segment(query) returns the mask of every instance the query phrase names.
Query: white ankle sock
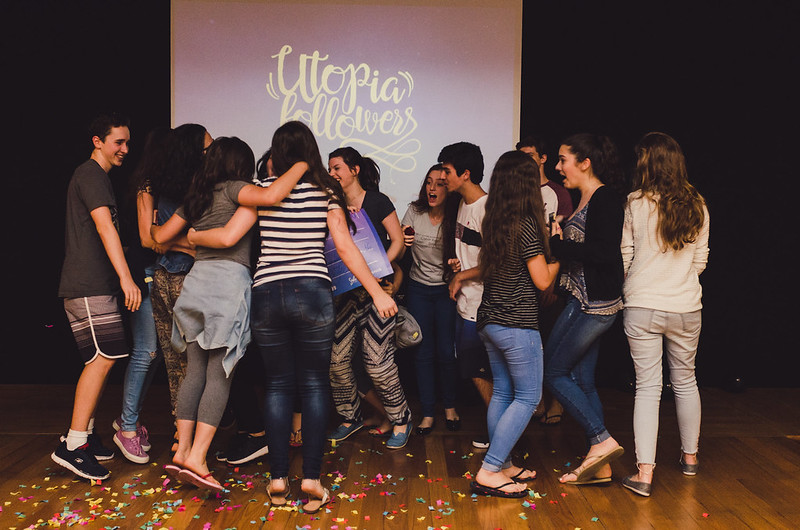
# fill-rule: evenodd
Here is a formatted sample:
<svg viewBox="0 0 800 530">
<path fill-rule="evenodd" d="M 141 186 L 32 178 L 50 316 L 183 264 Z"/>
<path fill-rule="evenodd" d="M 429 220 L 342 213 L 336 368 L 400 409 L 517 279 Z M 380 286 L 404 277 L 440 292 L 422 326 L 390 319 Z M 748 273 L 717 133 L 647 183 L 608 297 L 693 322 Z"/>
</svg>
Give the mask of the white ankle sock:
<svg viewBox="0 0 800 530">
<path fill-rule="evenodd" d="M 94 422 L 94 418 L 91 418 L 89 421 L 87 429 L 87 433 L 92 434 L 93 432 Z"/>
<path fill-rule="evenodd" d="M 83 445 L 87 443 L 89 432 L 75 431 L 71 429 L 67 433 L 66 445 L 68 450 L 72 451 Z"/>
</svg>

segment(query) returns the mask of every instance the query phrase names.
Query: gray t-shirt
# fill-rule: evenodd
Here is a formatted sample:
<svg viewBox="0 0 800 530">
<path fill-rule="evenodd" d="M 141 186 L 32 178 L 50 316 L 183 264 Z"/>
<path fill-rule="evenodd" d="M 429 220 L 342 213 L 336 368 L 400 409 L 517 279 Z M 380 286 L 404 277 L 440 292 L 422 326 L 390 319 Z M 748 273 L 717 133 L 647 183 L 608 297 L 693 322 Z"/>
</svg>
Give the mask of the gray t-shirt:
<svg viewBox="0 0 800 530">
<path fill-rule="evenodd" d="M 207 230 L 224 226 L 231 218 L 239 206 L 238 201 L 238 195 L 241 189 L 250 183 L 242 181 L 226 181 L 216 186 L 214 190 L 212 204 L 192 226 L 198 231 Z M 198 246 L 196 250 L 195 262 L 205 260 L 230 260 L 244 265 L 250 269 L 250 261 L 252 230 L 249 230 L 232 248 L 218 249 Z M 176 212 L 181 218 L 186 219 L 186 214 L 182 205 Z"/>
<path fill-rule="evenodd" d="M 110 261 L 91 215 L 92 210 L 105 206 L 109 208 L 114 223 L 118 230 L 117 209 L 112 186 L 107 174 L 96 161 L 89 159 L 76 169 L 69 184 L 67 194 L 65 228 L 65 256 L 61 273 L 58 295 L 64 298 L 71 298 L 117 294 L 120 290 L 119 279 Z"/>
<path fill-rule="evenodd" d="M 412 265 L 408 276 L 415 281 L 427 285 L 444 285 L 443 277 L 443 248 L 441 232 L 441 223 L 433 225 L 427 212 L 417 212 L 413 207 L 409 207 L 402 220 L 402 225 L 412 226 L 415 230 L 414 241 L 412 248 Z"/>
</svg>

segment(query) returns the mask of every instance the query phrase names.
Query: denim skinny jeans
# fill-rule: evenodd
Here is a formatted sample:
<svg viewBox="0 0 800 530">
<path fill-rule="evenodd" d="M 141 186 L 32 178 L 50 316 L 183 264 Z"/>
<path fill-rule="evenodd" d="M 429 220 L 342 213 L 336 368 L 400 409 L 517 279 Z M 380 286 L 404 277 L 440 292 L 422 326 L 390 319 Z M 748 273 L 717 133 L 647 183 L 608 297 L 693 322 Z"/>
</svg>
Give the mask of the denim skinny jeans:
<svg viewBox="0 0 800 530">
<path fill-rule="evenodd" d="M 295 396 L 301 400 L 303 443 L 303 478 L 319 480 L 326 435 L 331 391 L 329 373 L 334 333 L 335 317 L 330 282 L 321 278 L 297 277 L 263 284 L 253 288 L 251 312 L 251 333 L 264 362 L 265 372 L 265 401 L 264 412 L 272 477 L 287 477 L 289 470 L 289 443 Z"/>
<path fill-rule="evenodd" d="M 448 285 L 430 286 L 409 279 L 406 295 L 407 308 L 420 326 L 423 338 L 415 353 L 415 367 L 423 417 L 433 417 L 435 412 L 436 392 L 436 373 L 434 365 L 438 368 L 438 377 L 444 409 L 454 408 L 456 401 L 457 370 L 454 344 L 456 313 L 455 302 L 449 298 Z"/>
<path fill-rule="evenodd" d="M 595 371 L 598 359 L 600 338 L 613 324 L 617 315 L 596 315 L 584 313 L 581 309 L 581 304 L 576 298 L 569 296 L 564 309 L 554 325 L 544 350 L 544 372 L 545 384 L 572 417 L 583 427 L 590 445 L 595 445 L 609 438 L 610 435 L 605 427 L 602 406 L 595 385 Z"/>
<path fill-rule="evenodd" d="M 701 326 L 701 311 L 685 313 L 674 313 L 633 307 L 624 309 L 623 321 L 636 373 L 636 385 L 633 421 L 637 463 L 655 465 L 657 438 L 658 434 L 660 401 L 662 390 L 662 352 L 665 348 L 674 395 L 682 453 L 697 454 L 701 420 L 701 402 L 695 375 L 695 361 Z"/>
<path fill-rule="evenodd" d="M 542 365 L 543 357 L 542 345 L 539 331 L 532 329 L 512 328 L 489 323 L 478 332 L 486 347 L 493 376 L 493 392 L 487 412 L 487 421 L 490 445 L 482 465 L 488 471 L 497 472 L 511 465 L 510 452 L 526 428 L 541 398 L 543 371 Z"/>
<path fill-rule="evenodd" d="M 148 288 L 147 292 L 143 293 L 142 301 L 139 309 L 131 314 L 132 348 L 124 378 L 121 420 L 121 430 L 129 432 L 135 432 L 145 394 L 154 376 L 157 356 L 158 342 L 152 307 L 151 292 L 154 268 L 147 268 L 144 275 L 152 280 L 147 283 Z"/>
</svg>

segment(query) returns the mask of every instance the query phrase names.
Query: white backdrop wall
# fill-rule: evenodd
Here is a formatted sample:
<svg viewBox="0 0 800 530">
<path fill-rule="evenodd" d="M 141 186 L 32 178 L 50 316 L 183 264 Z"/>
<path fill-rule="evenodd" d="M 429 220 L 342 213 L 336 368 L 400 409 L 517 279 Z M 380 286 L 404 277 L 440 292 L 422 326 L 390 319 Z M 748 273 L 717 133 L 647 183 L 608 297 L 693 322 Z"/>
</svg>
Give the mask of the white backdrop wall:
<svg viewBox="0 0 800 530">
<path fill-rule="evenodd" d="M 212 136 L 238 136 L 249 144 L 258 158 L 269 146 L 273 130 L 292 118 L 305 122 L 315 133 L 325 163 L 331 150 L 348 144 L 377 161 L 381 169 L 381 190 L 393 200 L 400 216 L 417 193 L 427 168 L 434 164 L 442 146 L 464 140 L 478 144 L 484 152 L 486 181 L 498 156 L 513 147 L 519 130 L 522 0 L 483 2 L 383 2 L 297 3 L 266 1 L 172 0 L 172 126 L 193 122 L 206 126 Z"/>
</svg>

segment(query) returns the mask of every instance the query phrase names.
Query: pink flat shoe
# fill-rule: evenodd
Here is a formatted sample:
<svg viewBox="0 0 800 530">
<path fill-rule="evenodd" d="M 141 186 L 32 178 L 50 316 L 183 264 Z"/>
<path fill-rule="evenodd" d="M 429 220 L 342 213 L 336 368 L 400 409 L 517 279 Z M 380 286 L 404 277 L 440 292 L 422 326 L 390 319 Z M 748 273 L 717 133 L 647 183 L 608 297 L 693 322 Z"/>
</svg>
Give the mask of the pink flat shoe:
<svg viewBox="0 0 800 530">
<path fill-rule="evenodd" d="M 192 484 L 199 488 L 217 492 L 222 492 L 223 488 L 221 485 L 210 481 L 208 479 L 212 474 L 210 471 L 206 476 L 202 476 L 188 469 L 182 469 L 179 474 L 179 479 Z"/>
</svg>

